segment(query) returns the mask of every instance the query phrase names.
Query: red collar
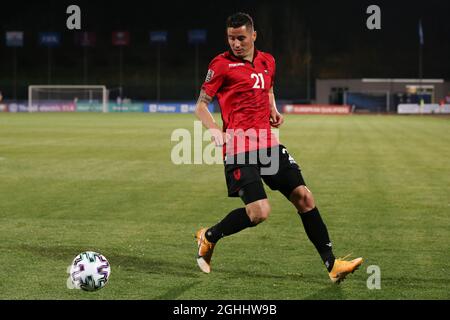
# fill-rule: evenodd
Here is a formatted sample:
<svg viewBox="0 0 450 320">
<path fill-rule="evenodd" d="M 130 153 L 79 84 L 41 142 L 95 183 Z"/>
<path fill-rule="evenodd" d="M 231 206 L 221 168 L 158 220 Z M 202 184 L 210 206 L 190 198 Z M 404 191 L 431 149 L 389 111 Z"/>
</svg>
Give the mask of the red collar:
<svg viewBox="0 0 450 320">
<path fill-rule="evenodd" d="M 253 59 L 252 61 L 246 60 L 242 58 L 235 56 L 231 49 L 229 49 L 226 53 L 226 57 L 237 61 L 248 62 L 252 64 L 253 64 L 259 52 L 255 46 Z"/>
</svg>

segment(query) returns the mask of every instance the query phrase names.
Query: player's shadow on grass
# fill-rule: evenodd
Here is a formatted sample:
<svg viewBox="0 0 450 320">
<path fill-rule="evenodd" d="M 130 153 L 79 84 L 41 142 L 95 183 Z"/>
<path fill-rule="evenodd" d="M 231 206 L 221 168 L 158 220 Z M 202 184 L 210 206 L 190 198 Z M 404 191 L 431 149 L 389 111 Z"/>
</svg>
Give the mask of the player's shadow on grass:
<svg viewBox="0 0 450 320">
<path fill-rule="evenodd" d="M 306 283 L 311 281 L 316 282 L 322 282 L 325 280 L 323 278 L 319 279 L 311 278 L 300 273 L 276 274 L 263 273 L 259 272 L 243 270 L 228 271 L 219 269 L 218 272 L 225 273 L 231 275 L 233 279 L 240 278 L 252 278 L 268 279 L 287 280 Z M 340 285 L 329 283 L 324 288 L 317 291 L 301 299 L 305 300 L 340 300 L 345 299 L 345 297 L 340 286 Z M 325 279 L 327 282 L 328 280 L 326 277 Z"/>
<path fill-rule="evenodd" d="M 173 275 L 173 276 L 197 278 L 200 275 L 196 268 L 190 268 L 188 267 L 194 263 L 187 264 L 180 261 L 171 261 L 154 258 L 148 258 L 124 255 L 113 255 L 108 256 L 110 263 L 118 268 L 135 272 L 142 272 L 154 274 Z"/>
<path fill-rule="evenodd" d="M 312 294 L 302 298 L 304 300 L 343 300 L 346 298 L 345 297 L 340 286 L 340 285 L 330 283 L 322 289 L 319 290 L 313 293 Z"/>
<path fill-rule="evenodd" d="M 153 298 L 151 299 L 158 300 L 174 300 L 181 296 L 186 291 L 190 290 L 196 286 L 200 283 L 202 282 L 198 281 L 194 281 L 196 282 L 192 282 L 185 284 L 178 285 L 170 288 L 164 293 Z"/>
<path fill-rule="evenodd" d="M 285 279 L 289 279 L 293 281 L 299 281 L 305 278 L 300 273 L 296 274 L 285 274 L 281 273 L 277 274 L 264 273 L 259 271 L 247 270 L 242 269 L 230 271 L 222 268 L 216 268 L 217 272 L 230 275 L 233 279 L 240 278 L 250 278 L 273 279 L 279 279 L 283 280 Z"/>
<path fill-rule="evenodd" d="M 171 275 L 179 277 L 183 277 L 198 278 L 200 274 L 194 262 L 184 263 L 182 261 L 166 260 L 155 258 L 142 257 L 110 253 L 106 256 L 110 264 L 112 269 L 127 271 L 155 274 Z M 43 246 L 21 245 L 17 249 L 42 257 L 54 260 L 61 260 L 67 262 L 67 266 L 71 263 L 73 258 L 79 253 L 79 247 L 63 246 Z"/>
</svg>

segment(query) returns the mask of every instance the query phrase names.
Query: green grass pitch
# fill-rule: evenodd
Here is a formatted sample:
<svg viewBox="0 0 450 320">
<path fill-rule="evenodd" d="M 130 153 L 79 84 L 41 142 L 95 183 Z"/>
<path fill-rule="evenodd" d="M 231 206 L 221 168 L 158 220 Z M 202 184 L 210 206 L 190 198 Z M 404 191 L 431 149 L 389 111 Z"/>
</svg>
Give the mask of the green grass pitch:
<svg viewBox="0 0 450 320">
<path fill-rule="evenodd" d="M 271 217 L 261 225 L 221 240 L 215 250 L 211 274 L 202 274 L 196 266 L 196 245 L 192 234 L 200 227 L 213 225 L 232 209 L 242 205 L 239 199 L 227 199 L 222 165 L 174 165 L 169 155 L 176 143 L 170 140 L 173 129 L 184 128 L 193 131 L 194 115 L 131 114 L 0 114 L 0 299 L 450 299 L 450 122 L 448 117 L 402 116 L 288 116 L 280 131 L 280 139 L 302 168 L 305 179 L 313 193 L 334 245 L 335 254 L 340 257 L 349 253 L 366 258 L 363 266 L 340 285 L 332 285 L 320 258 L 306 236 L 296 210 L 279 193 L 266 189 L 272 206 Z M 104 289 L 91 293 L 66 288 L 66 269 L 76 255 L 86 249 L 101 252 L 110 260 L 112 271 L 110 281 Z M 368 290 L 367 281 L 371 275 L 366 269 L 372 265 L 379 266 L 381 273 L 381 289 Z"/>
</svg>

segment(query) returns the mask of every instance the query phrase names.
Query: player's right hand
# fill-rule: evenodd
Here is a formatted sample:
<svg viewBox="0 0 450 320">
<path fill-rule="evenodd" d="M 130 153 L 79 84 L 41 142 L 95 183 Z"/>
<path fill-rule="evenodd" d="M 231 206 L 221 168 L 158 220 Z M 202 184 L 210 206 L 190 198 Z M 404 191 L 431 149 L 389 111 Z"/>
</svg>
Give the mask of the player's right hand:
<svg viewBox="0 0 450 320">
<path fill-rule="evenodd" d="M 270 120 L 270 125 L 275 128 L 278 128 L 283 124 L 284 120 L 284 116 L 277 111 L 276 109 L 273 109 L 271 113 Z"/>
<path fill-rule="evenodd" d="M 217 146 L 222 146 L 226 143 L 227 143 L 230 138 L 231 138 L 229 134 L 220 130 L 216 129 L 210 129 L 211 139 L 215 144 Z"/>
</svg>

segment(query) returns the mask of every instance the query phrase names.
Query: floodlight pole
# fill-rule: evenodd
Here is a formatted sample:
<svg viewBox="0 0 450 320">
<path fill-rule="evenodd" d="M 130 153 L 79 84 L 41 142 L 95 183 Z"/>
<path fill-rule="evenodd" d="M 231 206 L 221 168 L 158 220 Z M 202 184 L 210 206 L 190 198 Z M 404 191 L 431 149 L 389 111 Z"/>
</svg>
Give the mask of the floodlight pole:
<svg viewBox="0 0 450 320">
<path fill-rule="evenodd" d="M 84 46 L 83 49 L 83 82 L 86 86 L 87 84 L 88 71 L 87 54 L 87 46 Z"/>
<path fill-rule="evenodd" d="M 160 90 L 161 92 L 160 83 L 160 48 L 161 46 L 158 41 L 157 48 L 157 80 L 157 99 L 158 103 L 160 100 Z"/>
<path fill-rule="evenodd" d="M 13 47 L 13 99 L 16 100 L 17 98 L 17 52 L 16 47 Z"/>
<path fill-rule="evenodd" d="M 420 19 L 419 21 L 419 71 L 419 88 L 418 93 L 420 93 L 421 99 L 419 102 L 421 107 L 422 107 L 422 89 L 423 69 L 423 36 L 422 23 Z"/>
<path fill-rule="evenodd" d="M 195 46 L 195 94 L 197 94 L 199 89 L 199 79 L 198 81 L 199 75 L 198 77 L 199 73 L 199 45 L 196 41 Z"/>
<path fill-rule="evenodd" d="M 123 76 L 123 47 L 121 44 L 119 47 L 119 89 L 120 101 L 122 101 L 123 89 L 122 90 Z"/>
<path fill-rule="evenodd" d="M 422 49 L 422 43 L 420 43 L 419 46 L 419 86 L 417 92 L 418 96 L 420 96 L 419 103 L 420 109 L 420 113 L 422 113 L 422 105 L 423 97 L 422 82 L 423 74 Z"/>
<path fill-rule="evenodd" d="M 47 84 L 50 85 L 51 83 L 51 48 L 52 47 L 48 46 L 48 62 L 47 79 Z"/>
<path fill-rule="evenodd" d="M 389 114 L 390 110 L 390 92 L 389 90 L 387 91 L 386 100 L 387 111 Z"/>
<path fill-rule="evenodd" d="M 306 78 L 306 83 L 307 89 L 306 87 L 307 99 L 308 103 L 309 103 L 311 98 L 310 91 L 310 81 L 311 76 L 310 71 L 311 71 L 310 64 L 311 57 L 310 46 L 310 32 L 308 29 L 307 34 L 306 44 L 307 50 L 307 57 L 306 72 L 307 80 Z"/>
<path fill-rule="evenodd" d="M 423 74 L 423 70 L 422 55 L 422 45 L 420 45 L 419 50 L 419 78 L 422 83 Z"/>
</svg>

